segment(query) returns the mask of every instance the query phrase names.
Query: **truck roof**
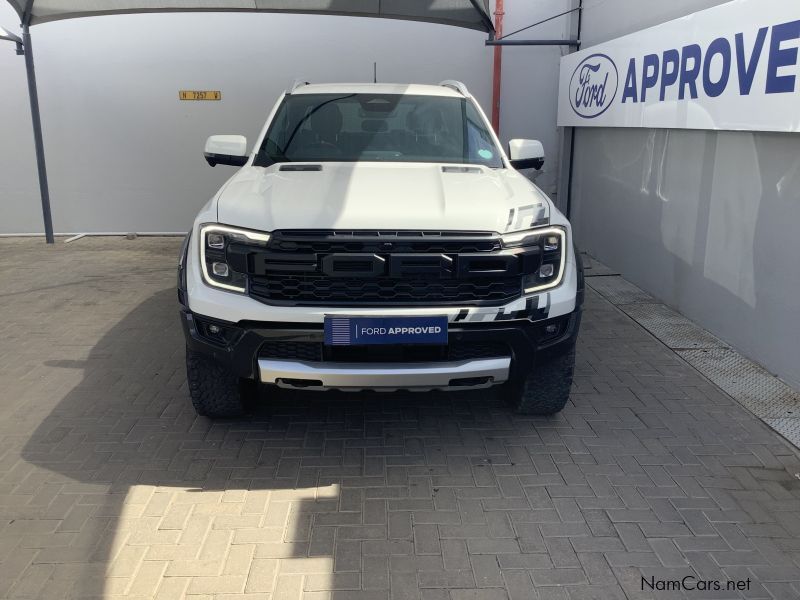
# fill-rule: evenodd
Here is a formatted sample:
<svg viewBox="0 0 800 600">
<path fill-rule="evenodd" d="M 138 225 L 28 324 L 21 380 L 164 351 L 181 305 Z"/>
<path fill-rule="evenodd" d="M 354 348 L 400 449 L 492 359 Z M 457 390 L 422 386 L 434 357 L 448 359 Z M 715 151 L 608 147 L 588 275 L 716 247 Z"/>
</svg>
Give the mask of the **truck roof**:
<svg viewBox="0 0 800 600">
<path fill-rule="evenodd" d="M 377 83 L 329 83 L 327 84 L 305 84 L 297 86 L 289 93 L 293 94 L 344 94 L 353 93 L 376 94 L 397 94 L 420 95 L 452 97 L 464 97 L 453 88 L 443 85 L 407 84 Z"/>
</svg>

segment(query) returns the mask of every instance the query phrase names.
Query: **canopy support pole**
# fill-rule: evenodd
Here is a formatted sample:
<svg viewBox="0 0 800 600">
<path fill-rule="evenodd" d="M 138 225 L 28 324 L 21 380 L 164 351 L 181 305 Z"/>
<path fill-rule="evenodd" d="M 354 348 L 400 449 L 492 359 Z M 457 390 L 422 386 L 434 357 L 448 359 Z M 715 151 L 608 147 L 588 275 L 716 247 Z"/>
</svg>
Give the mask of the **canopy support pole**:
<svg viewBox="0 0 800 600">
<path fill-rule="evenodd" d="M 493 91 L 492 100 L 491 123 L 496 134 L 500 136 L 500 118 L 502 79 L 502 47 L 496 46 L 493 50 Z M 495 0 L 495 36 L 502 36 L 504 9 L 503 0 Z"/>
<path fill-rule="evenodd" d="M 45 159 L 44 148 L 35 71 L 31 39 L 28 22 L 23 22 L 22 29 L 22 44 L 25 61 L 35 148 L 39 183 L 46 242 L 53 245 L 54 240 L 49 191 Z"/>
<path fill-rule="evenodd" d="M 569 128 L 569 152 L 567 160 L 568 164 L 566 199 L 565 215 L 569 220 L 571 213 L 573 190 L 573 172 L 576 129 L 574 126 Z M 582 8 L 583 0 L 578 0 L 577 31 L 577 37 L 580 38 L 582 31 Z M 580 50 L 580 42 L 576 47 L 576 51 Z"/>
</svg>

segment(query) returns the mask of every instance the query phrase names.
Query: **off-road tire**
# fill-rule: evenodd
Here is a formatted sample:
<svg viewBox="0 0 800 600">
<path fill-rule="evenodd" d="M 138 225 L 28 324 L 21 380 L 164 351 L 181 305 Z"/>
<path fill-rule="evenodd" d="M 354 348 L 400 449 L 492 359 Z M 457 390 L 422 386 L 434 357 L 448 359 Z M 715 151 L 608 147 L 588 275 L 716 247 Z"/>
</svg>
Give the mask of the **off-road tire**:
<svg viewBox="0 0 800 600">
<path fill-rule="evenodd" d="M 552 415 L 562 410 L 568 401 L 573 377 L 575 361 L 575 349 L 573 345 L 567 352 L 542 363 L 538 363 L 518 384 L 507 386 L 504 395 L 516 411 L 523 414 L 548 416 Z"/>
<path fill-rule="evenodd" d="M 245 407 L 244 400 L 244 395 L 246 384 L 230 370 L 214 361 L 202 353 L 194 352 L 187 348 L 186 353 L 187 381 L 192 402 L 196 412 L 200 415 L 212 418 L 219 417 L 232 417 L 242 415 Z"/>
</svg>

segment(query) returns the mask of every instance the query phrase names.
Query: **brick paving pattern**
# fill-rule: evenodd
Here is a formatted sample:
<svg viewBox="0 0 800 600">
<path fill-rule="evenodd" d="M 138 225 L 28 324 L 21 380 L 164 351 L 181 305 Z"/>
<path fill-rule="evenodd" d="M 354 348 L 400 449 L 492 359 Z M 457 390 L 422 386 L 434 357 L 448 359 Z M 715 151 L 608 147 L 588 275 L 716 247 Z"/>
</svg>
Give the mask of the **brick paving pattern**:
<svg viewBox="0 0 800 600">
<path fill-rule="evenodd" d="M 47 248 L 40 239 L 0 239 L 0 598 L 224 598 L 398 600 L 611 600 L 619 598 L 800 598 L 800 460 L 790 446 L 594 291 L 588 291 L 574 390 L 569 406 L 555 419 L 513 415 L 495 393 L 315 395 L 285 392 L 263 398 L 263 406 L 251 418 L 216 422 L 196 417 L 188 400 L 174 286 L 178 239 L 95 238 Z M 670 581 L 687 576 L 723 582 L 752 580 L 748 591 L 683 592 L 642 590 L 642 577 Z"/>
</svg>

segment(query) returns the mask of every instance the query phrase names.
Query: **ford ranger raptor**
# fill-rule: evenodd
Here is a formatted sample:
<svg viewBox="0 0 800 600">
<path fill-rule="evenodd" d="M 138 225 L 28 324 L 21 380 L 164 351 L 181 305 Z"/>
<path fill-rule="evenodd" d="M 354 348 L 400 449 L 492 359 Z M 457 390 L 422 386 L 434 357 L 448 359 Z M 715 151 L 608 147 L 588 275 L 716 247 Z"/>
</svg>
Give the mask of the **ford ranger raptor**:
<svg viewBox="0 0 800 600">
<path fill-rule="evenodd" d="M 263 385 L 306 390 L 463 390 L 496 387 L 518 412 L 548 416 L 561 410 L 569 399 L 583 299 L 583 273 L 569 223 L 548 197 L 518 170 L 543 167 L 544 153 L 539 141 L 513 139 L 506 154 L 481 109 L 463 84 L 450 80 L 437 85 L 361 84 L 297 84 L 278 99 L 252 149 L 242 135 L 210 136 L 204 149 L 207 162 L 241 167 L 201 209 L 181 251 L 178 278 L 189 390 L 196 412 L 213 418 L 242 414 L 255 387 Z"/>
</svg>

